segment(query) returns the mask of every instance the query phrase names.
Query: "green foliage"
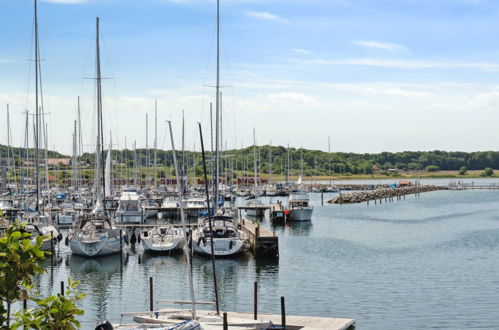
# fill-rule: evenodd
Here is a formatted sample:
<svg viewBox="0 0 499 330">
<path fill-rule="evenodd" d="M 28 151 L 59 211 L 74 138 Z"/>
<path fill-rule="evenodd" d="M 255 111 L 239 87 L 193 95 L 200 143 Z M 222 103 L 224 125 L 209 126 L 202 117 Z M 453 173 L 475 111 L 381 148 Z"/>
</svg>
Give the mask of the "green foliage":
<svg viewBox="0 0 499 330">
<path fill-rule="evenodd" d="M 76 303 L 86 295 L 79 293 L 76 289 L 79 281 L 73 281 L 69 277 L 65 295 L 55 295 L 44 298 L 35 297 L 33 300 L 38 306 L 33 309 L 29 309 L 15 314 L 15 321 L 11 329 L 17 329 L 21 327 L 36 329 L 53 329 L 70 330 L 80 328 L 80 324 L 76 317 L 85 314 L 83 310 L 78 308 Z"/>
<path fill-rule="evenodd" d="M 27 298 L 27 292 L 33 283 L 33 278 L 35 275 L 43 272 L 42 263 L 45 258 L 44 252 L 41 250 L 42 242 L 42 237 L 38 235 L 33 245 L 31 241 L 31 234 L 24 231 L 24 225 L 17 222 L 8 228 L 4 235 L 0 239 L 0 275 L 0 299 L 2 303 L 0 305 L 0 324 L 7 324 L 10 316 L 10 307 L 13 302 Z M 7 305 L 7 310 L 3 305 Z"/>
<path fill-rule="evenodd" d="M 41 249 L 43 237 L 38 235 L 33 243 L 32 235 L 24 230 L 24 224 L 16 222 L 9 226 L 0 238 L 0 320 L 1 328 L 16 329 L 21 327 L 37 329 L 75 329 L 81 327 L 76 317 L 83 314 L 83 310 L 77 308 L 76 302 L 85 296 L 76 291 L 77 282 L 69 279 L 65 296 L 58 295 L 40 298 L 37 294 L 33 294 L 32 289 L 34 277 L 44 271 L 42 264 L 45 259 L 45 254 Z M 15 313 L 15 323 L 10 328 L 11 310 L 12 303 L 30 299 L 36 303 L 36 308 Z M 2 216 L 0 211 L 0 221 Z"/>
<path fill-rule="evenodd" d="M 440 169 L 440 167 L 435 165 L 430 165 L 426 167 L 426 170 L 429 172 L 438 172 Z"/>
<path fill-rule="evenodd" d="M 482 176 L 489 177 L 493 175 L 494 173 L 493 169 L 489 167 L 488 167 L 484 169 L 481 175 Z"/>
<path fill-rule="evenodd" d="M 467 166 L 461 166 L 459 170 L 459 174 L 462 175 L 466 175 L 468 170 Z"/>
</svg>

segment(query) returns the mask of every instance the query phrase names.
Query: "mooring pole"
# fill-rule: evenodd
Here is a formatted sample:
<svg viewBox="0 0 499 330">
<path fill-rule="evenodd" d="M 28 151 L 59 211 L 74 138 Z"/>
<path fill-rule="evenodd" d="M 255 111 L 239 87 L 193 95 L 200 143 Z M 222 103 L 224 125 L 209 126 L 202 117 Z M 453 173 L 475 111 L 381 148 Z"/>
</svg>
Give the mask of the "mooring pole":
<svg viewBox="0 0 499 330">
<path fill-rule="evenodd" d="M 223 314 L 223 330 L 228 330 L 228 325 L 227 314 L 225 311 Z"/>
<path fill-rule="evenodd" d="M 257 320 L 257 310 L 258 292 L 258 286 L 256 280 L 254 283 L 254 320 Z"/>
<path fill-rule="evenodd" d="M 61 292 L 61 296 L 64 296 L 64 281 L 61 281 L 60 286 Z"/>
<path fill-rule="evenodd" d="M 281 324 L 283 329 L 286 329 L 286 323 L 285 306 L 285 299 L 282 295 L 281 297 Z"/>
<path fill-rule="evenodd" d="M 153 277 L 149 277 L 149 290 L 150 308 L 151 313 L 154 309 L 153 294 Z"/>
</svg>

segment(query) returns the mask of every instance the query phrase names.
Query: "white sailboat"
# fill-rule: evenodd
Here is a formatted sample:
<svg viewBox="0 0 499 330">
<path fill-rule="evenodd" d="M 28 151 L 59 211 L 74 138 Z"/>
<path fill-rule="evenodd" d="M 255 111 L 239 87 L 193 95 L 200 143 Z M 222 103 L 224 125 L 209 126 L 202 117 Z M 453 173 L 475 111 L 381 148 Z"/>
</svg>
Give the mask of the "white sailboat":
<svg viewBox="0 0 499 330">
<path fill-rule="evenodd" d="M 181 250 L 185 243 L 185 234 L 180 230 L 168 225 L 159 225 L 148 231 L 141 233 L 141 242 L 145 251 L 160 253 L 171 252 L 177 250 Z"/>
<path fill-rule="evenodd" d="M 123 244 L 123 238 L 119 229 L 114 226 L 111 219 L 105 213 L 102 197 L 102 184 L 101 179 L 105 178 L 101 173 L 102 168 L 101 163 L 103 150 L 102 149 L 102 110 L 101 87 L 100 57 L 99 44 L 99 19 L 97 16 L 96 21 L 96 65 L 97 119 L 97 143 L 96 154 L 95 189 L 95 205 L 91 214 L 85 215 L 70 229 L 68 236 L 69 245 L 73 254 L 88 257 L 98 257 L 112 254 L 121 253 Z"/>
</svg>

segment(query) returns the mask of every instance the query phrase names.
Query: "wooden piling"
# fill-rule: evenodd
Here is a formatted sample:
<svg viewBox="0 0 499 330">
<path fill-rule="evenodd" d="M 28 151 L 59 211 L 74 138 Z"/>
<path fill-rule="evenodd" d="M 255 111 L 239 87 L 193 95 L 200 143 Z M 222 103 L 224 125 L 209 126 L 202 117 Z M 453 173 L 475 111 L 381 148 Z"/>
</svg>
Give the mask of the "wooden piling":
<svg viewBox="0 0 499 330">
<path fill-rule="evenodd" d="M 254 283 L 254 320 L 257 320 L 257 310 L 258 292 L 258 288 L 256 280 Z"/>
<path fill-rule="evenodd" d="M 150 310 L 151 312 L 154 311 L 153 293 L 153 278 L 151 277 L 149 277 L 149 292 L 150 306 Z"/>
<path fill-rule="evenodd" d="M 227 314 L 225 311 L 223 314 L 223 330 L 228 330 L 228 325 Z"/>
<path fill-rule="evenodd" d="M 286 321 L 285 304 L 285 299 L 282 295 L 281 297 L 281 324 L 283 329 L 286 329 Z"/>
<path fill-rule="evenodd" d="M 61 296 L 64 296 L 64 281 L 61 281 L 60 286 L 60 291 L 61 289 L 60 293 L 61 291 Z"/>
</svg>

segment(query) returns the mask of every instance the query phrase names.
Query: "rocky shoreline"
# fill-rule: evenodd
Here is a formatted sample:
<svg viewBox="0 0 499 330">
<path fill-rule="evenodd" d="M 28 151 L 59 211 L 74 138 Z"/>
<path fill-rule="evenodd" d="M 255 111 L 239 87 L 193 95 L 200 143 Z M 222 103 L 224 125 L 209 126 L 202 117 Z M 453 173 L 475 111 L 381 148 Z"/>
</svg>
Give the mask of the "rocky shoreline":
<svg viewBox="0 0 499 330">
<path fill-rule="evenodd" d="M 381 202 L 391 200 L 407 195 L 440 190 L 446 190 L 449 188 L 436 185 L 418 185 L 420 186 L 415 186 L 392 188 L 379 188 L 367 191 L 359 191 L 348 193 L 342 193 L 327 202 L 331 204 L 346 204 L 359 203 L 379 200 Z"/>
</svg>

